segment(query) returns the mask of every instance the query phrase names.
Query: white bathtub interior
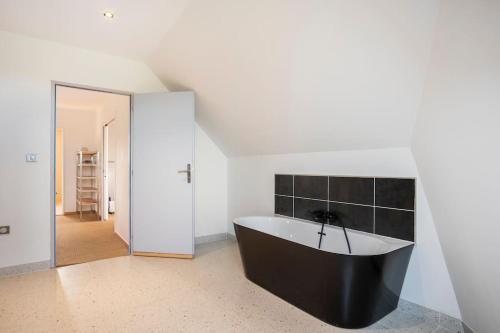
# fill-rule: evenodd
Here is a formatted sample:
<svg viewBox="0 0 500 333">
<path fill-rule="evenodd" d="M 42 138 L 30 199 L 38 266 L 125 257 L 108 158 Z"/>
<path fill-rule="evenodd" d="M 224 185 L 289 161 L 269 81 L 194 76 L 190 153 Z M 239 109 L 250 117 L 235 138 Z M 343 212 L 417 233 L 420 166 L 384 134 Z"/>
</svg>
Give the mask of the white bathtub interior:
<svg viewBox="0 0 500 333">
<path fill-rule="evenodd" d="M 233 223 L 246 227 L 271 235 L 317 249 L 318 249 L 319 237 L 318 233 L 321 229 L 321 224 L 309 221 L 275 216 L 250 216 L 236 218 Z M 413 242 L 396 239 L 349 229 L 346 229 L 350 243 L 352 252 L 351 255 L 377 255 L 387 253 L 406 246 L 413 244 Z M 335 253 L 349 255 L 347 244 L 342 228 L 325 224 L 324 233 L 320 250 Z"/>
</svg>

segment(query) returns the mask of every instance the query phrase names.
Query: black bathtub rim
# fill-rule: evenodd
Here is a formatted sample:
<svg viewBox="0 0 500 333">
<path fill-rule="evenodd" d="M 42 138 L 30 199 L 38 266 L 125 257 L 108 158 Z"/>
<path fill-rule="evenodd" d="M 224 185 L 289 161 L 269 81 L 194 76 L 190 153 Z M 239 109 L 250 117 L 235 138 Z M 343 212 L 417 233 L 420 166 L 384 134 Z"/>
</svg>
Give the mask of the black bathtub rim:
<svg viewBox="0 0 500 333">
<path fill-rule="evenodd" d="M 286 238 L 278 237 L 269 233 L 239 224 L 235 222 L 236 218 L 233 221 L 233 228 L 236 226 L 262 233 L 279 239 L 285 240 L 304 247 L 310 248 L 326 253 L 343 256 L 352 257 L 368 257 L 383 256 L 409 247 L 413 248 L 416 244 L 412 241 L 402 240 L 395 238 L 380 235 L 376 235 L 361 231 L 353 229 L 345 228 L 351 232 L 358 233 L 368 237 L 372 237 L 384 241 L 384 238 L 388 238 L 407 243 L 410 243 L 402 246 L 390 251 L 382 253 L 376 254 L 351 254 L 332 252 L 317 248 L 317 247 L 308 246 L 301 243 L 290 240 Z M 259 217 L 276 217 L 285 218 L 298 221 L 316 225 L 321 226 L 321 223 L 316 222 L 312 221 L 294 218 L 287 217 L 279 215 L 280 216 L 244 216 L 244 218 Z M 342 230 L 342 228 L 332 225 L 327 226 L 337 229 Z"/>
<path fill-rule="evenodd" d="M 277 218 L 294 221 L 302 222 L 308 224 L 316 225 L 319 227 L 321 227 L 323 223 L 305 219 L 278 214 L 274 214 L 272 215 L 254 215 L 240 216 L 233 219 L 231 223 L 239 225 L 244 226 L 234 221 L 243 218 Z M 388 239 L 415 245 L 416 241 L 407 240 L 388 236 L 373 233 L 350 228 L 346 227 L 345 229 L 355 234 L 359 234 L 365 236 L 371 237 L 382 240 Z M 324 223 L 327 227 L 342 231 L 342 227 L 329 223 Z M 264 233 L 266 232 L 260 231 Z"/>
</svg>

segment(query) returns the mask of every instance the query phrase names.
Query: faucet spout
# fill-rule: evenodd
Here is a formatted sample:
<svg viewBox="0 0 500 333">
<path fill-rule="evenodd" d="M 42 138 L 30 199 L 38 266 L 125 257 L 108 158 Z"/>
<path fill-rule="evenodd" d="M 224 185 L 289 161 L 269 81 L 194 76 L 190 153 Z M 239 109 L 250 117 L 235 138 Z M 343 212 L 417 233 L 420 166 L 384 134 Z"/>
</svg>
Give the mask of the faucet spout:
<svg viewBox="0 0 500 333">
<path fill-rule="evenodd" d="M 344 224 L 342 218 L 338 218 L 336 214 L 332 211 L 327 213 L 327 220 L 330 222 L 337 221 L 341 227 L 342 227 L 346 242 L 349 253 L 349 254 L 353 254 L 352 253 L 351 247 L 348 235 Z"/>
<path fill-rule="evenodd" d="M 321 231 L 317 233 L 320 235 L 318 247 L 319 250 L 321 248 L 322 240 L 323 236 L 326 236 L 326 232 L 325 234 L 324 231 L 325 222 L 322 222 Z"/>
<path fill-rule="evenodd" d="M 324 211 L 316 211 L 312 213 L 315 215 L 315 221 L 320 221 L 321 225 L 321 231 L 317 233 L 321 236 L 319 238 L 318 249 L 322 248 L 321 247 L 323 236 L 326 236 L 326 233 L 324 233 L 324 226 L 328 219 L 328 212 Z"/>
</svg>

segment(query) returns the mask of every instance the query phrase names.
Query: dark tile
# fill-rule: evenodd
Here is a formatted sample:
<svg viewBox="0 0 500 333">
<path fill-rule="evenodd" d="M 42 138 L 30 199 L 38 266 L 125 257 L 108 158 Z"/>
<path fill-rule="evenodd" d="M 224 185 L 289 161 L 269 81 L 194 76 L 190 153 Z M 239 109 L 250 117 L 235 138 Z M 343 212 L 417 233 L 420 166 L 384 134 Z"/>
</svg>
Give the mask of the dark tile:
<svg viewBox="0 0 500 333">
<path fill-rule="evenodd" d="M 327 212 L 327 201 L 312 200 L 296 198 L 294 200 L 294 208 L 295 212 L 294 216 L 297 218 L 320 222 L 324 221 L 324 218 L 319 217 Z"/>
<path fill-rule="evenodd" d="M 414 241 L 414 213 L 415 212 L 381 208 L 376 208 L 375 217 L 375 233 L 377 234 L 396 238 L 410 241 Z"/>
<path fill-rule="evenodd" d="M 275 195 L 275 214 L 285 215 L 286 216 L 293 217 L 293 198 L 284 196 Z"/>
<path fill-rule="evenodd" d="M 275 194 L 277 194 L 293 196 L 293 176 L 291 175 L 280 175 L 276 174 L 275 177 Z"/>
<path fill-rule="evenodd" d="M 414 210 L 415 186 L 415 180 L 413 179 L 380 178 L 376 178 L 375 183 L 375 191 L 376 205 L 379 206 Z"/>
<path fill-rule="evenodd" d="M 334 215 L 334 220 L 330 223 L 337 226 L 341 226 L 342 221 L 344 225 L 347 228 L 353 229 L 361 231 L 373 233 L 373 207 L 345 204 L 336 203 L 330 202 L 330 210 Z"/>
<path fill-rule="evenodd" d="M 328 176 L 294 176 L 294 195 L 298 197 L 318 199 L 328 200 Z"/>
<path fill-rule="evenodd" d="M 329 177 L 329 201 L 338 201 L 352 203 L 374 205 L 374 178 L 349 177 Z"/>
</svg>

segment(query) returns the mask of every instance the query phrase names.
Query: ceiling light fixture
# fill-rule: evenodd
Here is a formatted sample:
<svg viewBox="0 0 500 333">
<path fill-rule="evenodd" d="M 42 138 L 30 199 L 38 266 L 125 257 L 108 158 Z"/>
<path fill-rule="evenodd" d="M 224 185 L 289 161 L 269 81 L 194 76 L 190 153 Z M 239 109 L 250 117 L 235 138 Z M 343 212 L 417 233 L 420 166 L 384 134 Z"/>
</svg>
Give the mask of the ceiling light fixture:
<svg viewBox="0 0 500 333">
<path fill-rule="evenodd" d="M 109 11 L 107 11 L 103 13 L 104 17 L 108 19 L 113 19 L 114 17 L 114 13 Z"/>
</svg>

